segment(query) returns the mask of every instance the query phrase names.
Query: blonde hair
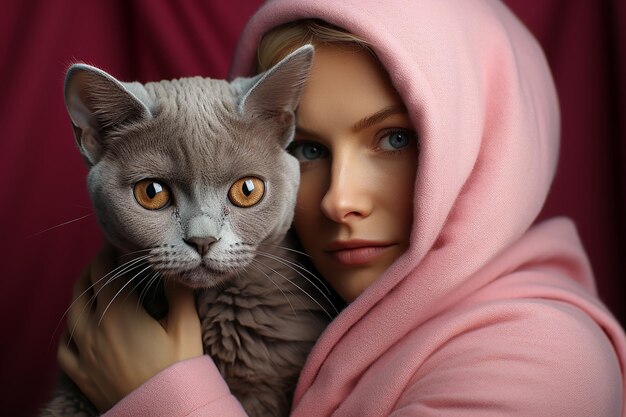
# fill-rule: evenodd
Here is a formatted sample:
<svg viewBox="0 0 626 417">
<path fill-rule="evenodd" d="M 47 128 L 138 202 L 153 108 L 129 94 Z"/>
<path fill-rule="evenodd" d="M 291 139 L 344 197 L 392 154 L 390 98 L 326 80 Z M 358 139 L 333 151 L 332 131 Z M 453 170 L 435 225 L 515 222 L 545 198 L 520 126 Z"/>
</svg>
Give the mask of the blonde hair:
<svg viewBox="0 0 626 417">
<path fill-rule="evenodd" d="M 299 47 L 309 43 L 314 45 L 327 44 L 332 44 L 355 50 L 365 50 L 375 55 L 368 42 L 350 33 L 343 29 L 318 19 L 308 19 L 291 22 L 274 28 L 263 36 L 257 50 L 257 72 L 262 72 L 270 68 L 291 52 Z"/>
</svg>

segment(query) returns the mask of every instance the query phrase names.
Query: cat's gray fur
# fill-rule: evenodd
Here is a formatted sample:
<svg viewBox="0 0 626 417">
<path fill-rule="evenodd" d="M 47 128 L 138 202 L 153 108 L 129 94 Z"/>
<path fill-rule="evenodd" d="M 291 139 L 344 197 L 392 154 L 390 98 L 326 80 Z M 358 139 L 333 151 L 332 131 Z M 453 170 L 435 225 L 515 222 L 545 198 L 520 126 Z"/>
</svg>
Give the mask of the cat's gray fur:
<svg viewBox="0 0 626 417">
<path fill-rule="evenodd" d="M 269 71 L 254 78 L 241 78 L 231 82 L 196 77 L 152 83 L 122 83 L 98 69 L 80 64 L 70 67 L 66 79 L 66 104 L 73 124 L 78 145 L 89 165 L 88 186 L 98 219 L 108 239 L 116 246 L 128 252 L 147 249 L 139 255 L 149 255 L 139 263 L 136 259 L 123 279 L 129 278 L 149 265 L 150 269 L 138 275 L 134 281 L 159 275 L 197 289 L 197 305 L 202 324 L 205 353 L 212 357 L 233 393 L 251 416 L 288 416 L 293 389 L 308 352 L 332 315 L 332 307 L 320 284 L 297 265 L 295 256 L 283 239 L 291 223 L 299 179 L 299 162 L 285 151 L 295 130 L 295 111 L 312 62 L 313 48 L 309 45 L 295 51 Z M 97 415 L 96 411 L 66 378 L 41 415 Z M 133 195 L 133 185 L 145 178 L 158 180 L 171 188 L 173 202 L 161 210 L 149 211 L 139 205 Z M 258 204 L 247 208 L 238 207 L 228 200 L 228 190 L 235 181 L 249 175 L 265 180 L 266 193 Z"/>
</svg>

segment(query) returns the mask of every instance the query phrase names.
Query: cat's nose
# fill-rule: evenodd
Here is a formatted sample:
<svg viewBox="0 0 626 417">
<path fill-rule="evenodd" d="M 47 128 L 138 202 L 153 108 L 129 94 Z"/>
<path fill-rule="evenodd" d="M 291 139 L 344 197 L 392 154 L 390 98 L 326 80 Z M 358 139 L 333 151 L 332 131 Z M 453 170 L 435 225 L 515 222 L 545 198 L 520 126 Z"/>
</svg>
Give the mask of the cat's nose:
<svg viewBox="0 0 626 417">
<path fill-rule="evenodd" d="M 218 240 L 212 236 L 208 236 L 204 237 L 195 237 L 189 238 L 184 240 L 188 245 L 194 247 L 199 254 L 203 256 L 207 253 L 211 245 Z"/>
</svg>

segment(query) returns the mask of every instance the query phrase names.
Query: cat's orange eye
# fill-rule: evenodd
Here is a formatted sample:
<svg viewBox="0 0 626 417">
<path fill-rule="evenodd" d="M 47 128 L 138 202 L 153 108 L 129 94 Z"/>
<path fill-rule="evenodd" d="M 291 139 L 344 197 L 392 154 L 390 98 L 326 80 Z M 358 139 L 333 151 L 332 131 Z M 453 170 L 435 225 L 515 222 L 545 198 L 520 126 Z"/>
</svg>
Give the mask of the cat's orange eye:
<svg viewBox="0 0 626 417">
<path fill-rule="evenodd" d="M 265 186 L 263 180 L 256 177 L 245 177 L 236 181 L 229 189 L 228 196 L 231 202 L 236 206 L 245 208 L 250 207 L 258 203 L 262 198 L 265 192 Z"/>
<path fill-rule="evenodd" d="M 155 180 L 149 179 L 145 179 L 136 183 L 134 187 L 134 195 L 137 202 L 143 207 L 149 210 L 157 210 L 166 207 L 170 201 L 170 192 L 167 186 Z"/>
</svg>

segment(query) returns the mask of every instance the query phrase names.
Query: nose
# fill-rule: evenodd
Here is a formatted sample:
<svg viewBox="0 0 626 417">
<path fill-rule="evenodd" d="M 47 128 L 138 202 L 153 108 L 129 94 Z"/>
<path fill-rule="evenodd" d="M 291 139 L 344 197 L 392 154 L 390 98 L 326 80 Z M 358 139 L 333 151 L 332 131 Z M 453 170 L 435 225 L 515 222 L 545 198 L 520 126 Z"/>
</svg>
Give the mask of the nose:
<svg viewBox="0 0 626 417">
<path fill-rule="evenodd" d="M 368 190 L 368 174 L 365 164 L 360 160 L 359 154 L 348 152 L 335 152 L 332 160 L 328 188 L 321 202 L 321 208 L 326 217 L 337 223 L 345 223 L 355 219 L 364 218 L 371 214 L 373 207 L 372 190 Z"/>
<path fill-rule="evenodd" d="M 188 245 L 193 247 L 201 256 L 204 256 L 208 251 L 210 247 L 213 243 L 217 241 L 216 237 L 210 236 L 204 237 L 192 237 L 184 240 Z"/>
</svg>

